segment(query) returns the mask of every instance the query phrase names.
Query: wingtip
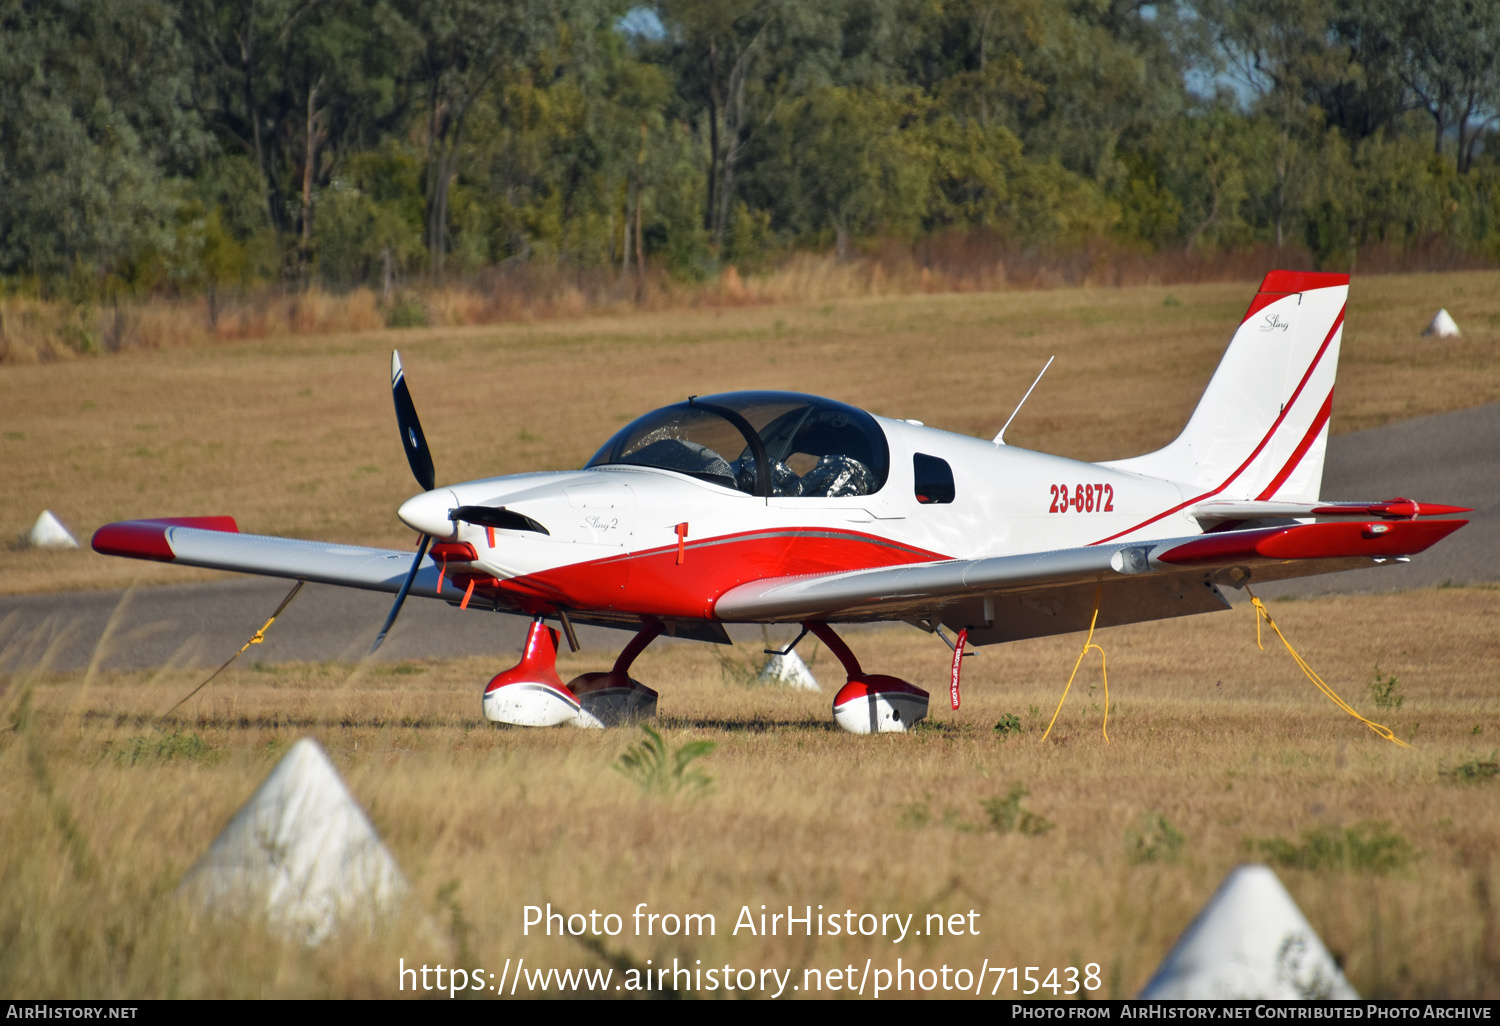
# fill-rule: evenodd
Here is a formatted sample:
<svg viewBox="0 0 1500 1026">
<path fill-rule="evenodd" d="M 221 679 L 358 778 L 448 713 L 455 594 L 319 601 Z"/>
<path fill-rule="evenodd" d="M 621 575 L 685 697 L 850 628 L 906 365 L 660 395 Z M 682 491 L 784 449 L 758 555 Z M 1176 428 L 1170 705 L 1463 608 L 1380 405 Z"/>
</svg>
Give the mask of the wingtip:
<svg viewBox="0 0 1500 1026">
<path fill-rule="evenodd" d="M 393 388 L 401 378 L 403 371 L 399 354 L 399 350 L 393 350 L 391 360 L 391 383 Z"/>
</svg>

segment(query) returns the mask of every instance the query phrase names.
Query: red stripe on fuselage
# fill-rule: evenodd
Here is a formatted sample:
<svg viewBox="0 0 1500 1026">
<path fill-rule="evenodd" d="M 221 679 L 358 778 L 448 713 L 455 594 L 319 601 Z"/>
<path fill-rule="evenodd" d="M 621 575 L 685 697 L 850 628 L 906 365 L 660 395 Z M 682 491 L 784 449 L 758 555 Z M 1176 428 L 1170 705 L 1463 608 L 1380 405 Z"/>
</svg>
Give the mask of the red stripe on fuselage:
<svg viewBox="0 0 1500 1026">
<path fill-rule="evenodd" d="M 755 531 L 688 542 L 682 564 L 677 563 L 677 544 L 549 569 L 499 582 L 499 591 L 521 598 L 523 606 L 541 602 L 577 611 L 595 610 L 672 617 L 713 618 L 714 602 L 730 588 L 762 578 L 841 572 L 943 560 L 951 557 L 869 534 L 828 528 L 804 528 L 772 531 Z"/>
<path fill-rule="evenodd" d="M 1304 388 L 1321 361 L 1333 339 L 1342 326 L 1346 307 L 1342 307 L 1306 371 L 1280 413 L 1258 445 L 1234 472 L 1215 488 L 1183 502 L 1138 524 L 1090 544 L 1095 545 L 1114 540 L 1157 521 L 1222 492 L 1249 467 L 1265 448 L 1295 406 Z"/>
</svg>

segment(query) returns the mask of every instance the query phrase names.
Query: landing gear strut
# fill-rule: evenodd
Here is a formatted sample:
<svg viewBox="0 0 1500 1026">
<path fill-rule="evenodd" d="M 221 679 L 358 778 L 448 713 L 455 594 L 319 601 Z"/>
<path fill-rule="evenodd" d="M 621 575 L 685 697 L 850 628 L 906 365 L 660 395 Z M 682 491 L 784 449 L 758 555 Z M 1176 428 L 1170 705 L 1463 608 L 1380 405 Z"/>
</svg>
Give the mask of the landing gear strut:
<svg viewBox="0 0 1500 1026">
<path fill-rule="evenodd" d="M 927 715 L 929 698 L 928 692 L 894 676 L 865 673 L 853 653 L 826 623 L 803 623 L 841 661 L 849 679 L 834 698 L 833 711 L 835 722 L 846 731 L 859 734 L 905 731 Z"/>
<path fill-rule="evenodd" d="M 556 671 L 558 634 L 538 617 L 531 623 L 518 665 L 495 676 L 486 687 L 483 698 L 483 713 L 489 721 L 524 726 L 550 726 L 568 723 L 582 727 L 610 726 L 654 716 L 658 694 L 628 676 L 629 667 L 642 650 L 663 631 L 660 623 L 647 624 L 626 647 L 610 671 L 583 674 L 565 685 Z"/>
<path fill-rule="evenodd" d="M 652 622 L 643 627 L 621 653 L 610 671 L 585 673 L 570 681 L 567 688 L 576 696 L 581 706 L 579 726 L 613 726 L 655 716 L 658 694 L 630 677 L 628 671 L 634 660 L 664 630 L 660 623 Z M 590 717 L 594 722 L 583 722 Z"/>
</svg>

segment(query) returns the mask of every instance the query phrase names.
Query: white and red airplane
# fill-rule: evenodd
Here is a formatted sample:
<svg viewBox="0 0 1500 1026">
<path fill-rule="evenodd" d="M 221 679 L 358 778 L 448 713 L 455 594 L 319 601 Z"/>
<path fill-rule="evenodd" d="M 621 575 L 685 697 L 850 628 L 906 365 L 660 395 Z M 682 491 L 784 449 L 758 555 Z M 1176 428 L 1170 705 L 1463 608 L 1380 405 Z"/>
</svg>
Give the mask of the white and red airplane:
<svg viewBox="0 0 1500 1026">
<path fill-rule="evenodd" d="M 1275 271 L 1267 275 L 1184 431 L 1170 445 L 1142 456 L 1094 465 L 867 413 L 836 401 L 792 392 L 752 391 L 697 397 L 648 413 L 620 430 L 580 470 L 512 475 L 436 488 L 433 464 L 396 353 L 391 381 L 403 445 L 422 492 L 400 506 L 398 517 L 421 536 L 416 553 L 244 534 L 230 517 L 165 518 L 109 524 L 94 534 L 93 548 L 102 553 L 397 593 L 377 647 L 409 594 L 533 616 L 520 662 L 492 679 L 482 695 L 486 718 L 508 724 L 600 726 L 655 712 L 656 693 L 628 676 L 632 661 L 658 634 L 727 643 L 726 623 L 797 623 L 834 651 L 849 677 L 832 704 L 836 722 L 855 733 L 904 730 L 927 714 L 928 693 L 896 677 L 866 672 L 833 627 L 841 623 L 902 620 L 939 635 L 946 626 L 975 646 L 1075 631 L 1107 626 L 1227 609 L 1221 588 L 1408 560 L 1468 522 L 1425 519 L 1469 510 L 1409 501 L 1324 502 L 1319 493 L 1348 285 L 1348 275 Z M 555 669 L 558 635 L 546 621 L 555 621 L 574 646 L 574 623 L 635 630 L 612 669 L 563 682 Z"/>
</svg>

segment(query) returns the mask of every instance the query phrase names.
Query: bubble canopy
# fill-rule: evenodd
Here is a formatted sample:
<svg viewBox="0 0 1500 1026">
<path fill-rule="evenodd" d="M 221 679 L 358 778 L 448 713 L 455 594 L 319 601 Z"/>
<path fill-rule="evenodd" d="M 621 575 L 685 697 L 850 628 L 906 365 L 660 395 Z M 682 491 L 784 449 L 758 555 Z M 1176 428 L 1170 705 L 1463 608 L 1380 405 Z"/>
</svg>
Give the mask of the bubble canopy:
<svg viewBox="0 0 1500 1026">
<path fill-rule="evenodd" d="M 794 392 L 745 391 L 698 397 L 650 412 L 624 427 L 589 460 L 585 468 L 614 465 L 648 467 L 677 472 L 757 496 L 845 497 L 875 493 L 886 483 L 889 467 L 889 448 L 883 432 L 871 414 L 829 399 Z"/>
</svg>

